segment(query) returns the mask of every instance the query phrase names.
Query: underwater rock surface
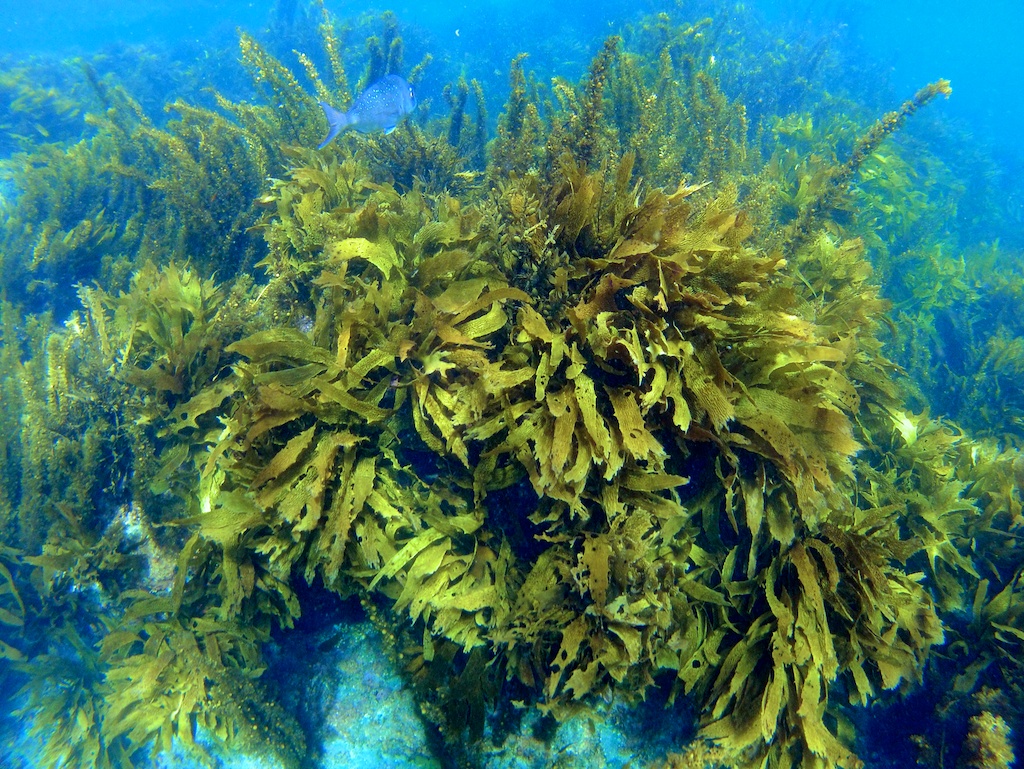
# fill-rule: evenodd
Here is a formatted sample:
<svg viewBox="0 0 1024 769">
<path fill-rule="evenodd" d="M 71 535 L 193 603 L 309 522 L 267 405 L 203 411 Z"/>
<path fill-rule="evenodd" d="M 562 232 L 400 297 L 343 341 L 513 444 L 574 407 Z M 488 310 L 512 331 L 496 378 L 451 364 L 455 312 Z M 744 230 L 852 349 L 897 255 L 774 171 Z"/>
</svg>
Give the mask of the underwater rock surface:
<svg viewBox="0 0 1024 769">
<path fill-rule="evenodd" d="M 391 662 L 380 633 L 368 622 L 344 624 L 324 634 L 323 640 L 332 644 L 328 650 L 312 646 L 318 657 L 313 678 L 289 681 L 297 688 L 286 699 L 302 698 L 304 711 L 323 719 L 309 725 L 317 741 L 317 758 L 308 765 L 310 769 L 334 767 L 409 769 L 440 769 L 441 765 L 433 756 L 414 699 Z M 208 742 L 208 746 L 215 755 L 217 769 L 282 769 L 285 765 L 273 757 L 246 756 L 235 753 L 217 755 L 216 746 Z M 182 753 L 159 757 L 151 764 L 156 769 L 203 769 L 204 763 Z"/>
</svg>

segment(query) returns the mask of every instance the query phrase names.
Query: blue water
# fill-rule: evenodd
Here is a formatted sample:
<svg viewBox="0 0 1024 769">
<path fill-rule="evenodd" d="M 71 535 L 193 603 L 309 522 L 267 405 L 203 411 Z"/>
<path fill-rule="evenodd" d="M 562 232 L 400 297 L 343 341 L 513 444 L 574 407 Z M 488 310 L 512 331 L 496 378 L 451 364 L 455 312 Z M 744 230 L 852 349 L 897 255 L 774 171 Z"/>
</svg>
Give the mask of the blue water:
<svg viewBox="0 0 1024 769">
<path fill-rule="evenodd" d="M 943 183 L 957 189 L 957 214 L 935 230 L 943 237 L 943 255 L 956 262 L 955 248 L 980 251 L 997 242 L 1010 274 L 1024 273 L 1024 97 L 1024 2 L 1017 0 L 965 3 L 960 0 L 844 0 L 734 3 L 711 0 L 656 2 L 480 0 L 476 2 L 397 2 L 388 5 L 325 1 L 332 15 L 358 23 L 392 10 L 402 25 L 407 69 L 428 53 L 434 58 L 417 85 L 417 99 L 442 115 L 444 85 L 463 75 L 483 83 L 492 137 L 507 92 L 509 62 L 520 52 L 530 53 L 527 65 L 543 83 L 558 75 L 574 82 L 583 76 L 605 37 L 662 10 L 687 21 L 712 15 L 718 28 L 744 43 L 746 56 L 767 61 L 783 50 L 824 51 L 824 71 L 802 72 L 820 92 L 843 93 L 874 117 L 896 108 L 924 85 L 944 77 L 952 83 L 952 97 L 935 101 L 909 120 L 898 139 L 942 162 L 948 173 L 934 178 L 917 168 L 922 187 L 941 199 Z M 302 0 L 243 1 L 0 0 L 0 73 L 28 68 L 43 86 L 66 82 L 55 73 L 81 70 L 81 62 L 124 84 L 156 126 L 169 120 L 164 105 L 177 99 L 209 106 L 209 85 L 235 100 L 256 99 L 238 64 L 238 30 L 249 32 L 290 65 L 310 26 L 301 22 L 313 5 Z M 302 660 L 289 660 L 287 634 L 276 632 L 266 651 L 282 681 L 315 681 L 322 705 L 319 766 L 441 767 L 436 734 L 424 730 L 379 633 L 354 603 L 336 611 L 357 615 L 297 629 L 305 644 Z M 486 767 L 597 766 L 654 766 L 673 742 L 692 739 L 694 715 L 685 701 L 669 706 L 659 692 L 655 704 L 630 707 L 604 703 L 558 727 L 532 712 L 510 736 L 507 751 L 495 751 Z M 972 364 L 941 329 L 981 345 L 1000 328 L 1012 327 L 1001 296 L 992 300 L 991 315 L 967 332 L 952 310 L 936 316 L 931 352 L 938 361 L 935 381 L 923 382 L 913 410 L 958 419 L 978 418 L 977 430 L 1009 452 L 1024 444 L 1020 420 L 1003 434 L 963 404 L 969 398 L 945 385 L 970 378 Z M 870 769 L 909 769 L 925 755 L 911 748 L 910 737 L 937 727 L 931 717 L 943 692 L 934 682 L 912 698 L 852 717 L 862 737 L 857 750 Z M 100 272 L 86 265 L 76 276 L 58 276 L 43 288 L 26 278 L 17 284 L 25 296 L 0 296 L 0 300 L 24 301 L 26 311 L 50 311 L 40 323 L 72 328 L 79 295 L 68 280 L 91 282 Z M 0 110 L 0 162 L 46 144 L 43 134 L 70 143 L 89 132 L 78 118 L 4 143 L 8 116 Z M 0 712 L 0 725 L 20 739 L 0 750 L 0 769 L 42 766 L 15 715 Z M 732 86 L 786 107 L 790 83 L 741 82 Z M 0 177 L 0 217 L 19 204 L 15 160 Z M 173 751 L 138 766 L 193 766 L 177 744 Z M 221 757 L 219 767 L 277 767 L 270 758 Z M 1011 701 L 999 705 L 1024 727 L 1024 703 L 1010 685 Z M 970 624 L 970 596 L 947 619 L 961 630 Z M 1013 569 L 981 560 L 989 580 L 1009 579 Z M 21 681 L 0 653 L 0 683 Z M 884 277 L 900 287 L 900 264 L 885 266 Z M 307 714 L 318 707 L 286 696 L 282 700 Z M 1008 401 L 1021 393 L 1020 381 L 1002 384 Z M 335 625 L 355 639 L 334 646 Z M 1017 478 L 1007 496 L 1019 502 L 1024 484 Z M 370 746 L 354 744 L 361 729 L 375 738 Z M 949 721 L 962 737 L 966 718 Z M 401 732 L 402 740 L 390 743 L 388 729 Z M 24 699 L 11 698 L 11 707 L 26 705 Z M 897 253 L 901 235 L 888 243 Z M 392 746 L 376 752 L 377 739 Z"/>
<path fill-rule="evenodd" d="M 816 2 L 761 2 L 733 5 L 775 27 L 775 34 L 797 37 L 835 35 L 839 47 L 855 51 L 884 76 L 884 85 L 897 94 L 905 94 L 941 76 L 952 81 L 957 96 L 943 109 L 969 125 L 978 141 L 995 145 L 1001 152 L 1016 155 L 1015 131 L 1024 119 L 1024 103 L 1017 90 L 1024 74 L 1024 12 L 1015 0 L 970 3 L 906 0 L 896 3 L 856 0 Z M 163 2 L 127 3 L 114 0 L 73 3 L 51 0 L 32 3 L 3 0 L 0 5 L 0 53 L 71 55 L 96 51 L 112 45 L 222 44 L 238 27 L 255 31 L 264 27 L 287 3 L 259 2 Z M 381 7 L 352 2 L 327 2 L 328 9 L 342 18 L 390 8 L 405 22 L 420 26 L 446 55 L 455 60 L 468 51 L 493 56 L 498 66 L 509 52 L 536 49 L 546 40 L 569 32 L 587 45 L 597 36 L 661 6 L 650 0 L 628 4 L 609 2 L 526 3 L 488 0 L 472 3 L 400 2 Z M 688 3 L 694 16 L 712 4 Z M 715 9 L 729 13 L 729 2 Z"/>
<path fill-rule="evenodd" d="M 1024 168 L 1024 148 L 1019 140 L 1019 128 L 1024 122 L 1024 102 L 1018 90 L 1024 74 L 1024 9 L 1014 0 L 971 3 L 912 0 L 890 3 L 877 0 L 840 0 L 785 2 L 714 3 L 703 1 L 679 4 L 692 18 L 708 14 L 763 20 L 765 40 L 828 40 L 837 51 L 869 69 L 872 81 L 858 84 L 866 91 L 883 94 L 890 104 L 940 77 L 951 80 L 956 96 L 941 107 L 943 114 L 969 130 L 971 141 L 989 150 L 1009 176 Z M 482 78 L 492 73 L 478 71 L 483 57 L 503 71 L 509 58 L 523 51 L 552 54 L 561 75 L 576 76 L 600 37 L 665 5 L 654 0 L 626 3 L 608 2 L 524 3 L 505 0 L 485 0 L 471 3 L 403 2 L 377 6 L 354 2 L 327 2 L 327 8 L 339 17 L 355 17 L 391 8 L 404 23 L 415 25 L 435 54 L 454 70 L 474 59 L 470 76 Z M 73 3 L 51 0 L 28 4 L 14 0 L 0 0 L 0 54 L 70 56 L 123 46 L 157 46 L 179 52 L 230 46 L 237 28 L 259 31 L 289 12 L 290 2 L 164 2 L 126 3 L 113 0 Z M 1007 179 L 1009 198 L 1024 201 L 1013 179 Z M 552 40 L 564 56 L 551 53 Z"/>
</svg>

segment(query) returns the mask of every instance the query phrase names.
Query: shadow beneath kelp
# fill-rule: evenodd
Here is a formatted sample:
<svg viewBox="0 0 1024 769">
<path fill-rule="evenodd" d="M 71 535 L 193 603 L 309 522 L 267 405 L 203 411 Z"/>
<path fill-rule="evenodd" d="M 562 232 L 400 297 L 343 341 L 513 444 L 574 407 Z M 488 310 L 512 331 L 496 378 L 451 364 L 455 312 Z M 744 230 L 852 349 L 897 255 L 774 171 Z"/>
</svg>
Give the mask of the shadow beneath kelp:
<svg viewBox="0 0 1024 769">
<path fill-rule="evenodd" d="M 314 767 L 344 766 L 353 768 L 387 766 L 396 768 L 438 766 L 429 726 L 423 722 L 417 704 L 396 663 L 394 640 L 381 631 L 357 598 L 343 599 L 316 580 L 312 586 L 299 579 L 294 584 L 303 611 L 294 628 L 275 632 L 263 651 L 269 667 L 261 680 L 268 685 L 282 706 L 297 719 L 304 733 L 308 750 L 303 766 Z"/>
<path fill-rule="evenodd" d="M 697 714 L 690 699 L 679 693 L 672 703 L 670 697 L 676 677 L 675 673 L 667 673 L 657 678 L 655 686 L 647 690 L 645 700 L 631 706 L 622 706 L 614 710 L 610 722 L 623 735 L 624 743 L 630 754 L 635 757 L 637 766 L 643 766 L 650 762 L 663 762 L 669 752 L 677 752 L 696 738 L 698 727 Z"/>
<path fill-rule="evenodd" d="M 1013 761 L 1013 752 L 1020 756 L 1024 750 L 1019 735 L 1021 731 L 1020 704 L 1002 690 L 1005 683 L 993 680 L 979 684 L 972 693 L 955 694 L 950 689 L 949 682 L 957 677 L 957 671 L 947 664 L 948 669 L 931 676 L 925 687 L 885 705 L 851 709 L 848 714 L 858 737 L 855 751 L 869 769 L 907 769 L 920 766 L 947 767 L 967 767 L 984 766 L 990 769 L 1008 769 L 1019 764 Z"/>
<path fill-rule="evenodd" d="M 887 706 L 876 705 L 865 708 L 859 707 L 850 710 L 849 714 L 854 724 L 858 739 L 855 752 L 871 769 L 903 769 L 922 765 L 920 761 L 929 755 L 928 747 L 937 736 L 935 727 L 941 725 L 934 719 L 937 701 L 935 692 L 922 690 L 898 700 Z M 952 733 L 945 736 L 959 744 L 963 736 L 962 732 L 958 737 Z M 941 766 L 938 755 L 932 755 L 936 762 L 925 761 L 926 765 Z M 937 745 L 944 743 L 943 739 L 935 741 Z"/>
<path fill-rule="evenodd" d="M 325 729 L 339 677 L 339 649 L 351 635 L 365 633 L 366 615 L 357 598 L 344 599 L 324 587 L 319 579 L 312 585 L 298 578 L 292 583 L 303 611 L 292 629 L 276 629 L 264 649 L 267 670 L 261 679 L 271 690 L 286 711 L 295 716 L 305 734 L 309 751 L 307 760 L 324 759 L 323 746 L 326 738 Z"/>
</svg>

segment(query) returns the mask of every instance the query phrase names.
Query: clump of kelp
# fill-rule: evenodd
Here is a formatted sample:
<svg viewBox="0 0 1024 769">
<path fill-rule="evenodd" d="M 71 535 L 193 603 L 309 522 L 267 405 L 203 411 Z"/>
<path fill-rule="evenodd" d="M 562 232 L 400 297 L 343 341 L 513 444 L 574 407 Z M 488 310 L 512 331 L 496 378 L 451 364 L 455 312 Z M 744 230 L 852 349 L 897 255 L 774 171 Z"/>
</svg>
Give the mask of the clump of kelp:
<svg viewBox="0 0 1024 769">
<path fill-rule="evenodd" d="M 452 741 L 486 736 L 488 711 L 514 697 L 560 718 L 604 696 L 633 701 L 658 685 L 697 704 L 702 741 L 668 765 L 859 767 L 849 706 L 892 702 L 937 671 L 959 670 L 943 707 L 965 713 L 961 736 L 978 756 L 984 724 L 1002 724 L 1000 751 L 1016 714 L 996 696 L 967 705 L 982 684 L 1020 696 L 1021 574 L 1014 550 L 1020 526 L 1024 459 L 914 412 L 882 345 L 886 310 L 856 218 L 856 182 L 902 119 L 950 87 L 940 80 L 847 143 L 846 157 L 797 159 L 782 146 L 764 162 L 742 108 L 686 48 L 705 23 L 674 30 L 659 18 L 660 50 L 626 52 L 617 38 L 606 40 L 581 84 L 556 79 L 548 90 L 513 60 L 509 98 L 487 151 L 481 88 L 458 80 L 447 90 L 448 120 L 419 115 L 391 137 L 348 137 L 317 153 L 317 109 L 294 73 L 247 35 L 241 55 L 266 104 L 218 101 L 218 111 L 174 104 L 181 120 L 156 129 L 118 88 L 102 84 L 109 106 L 94 137 L 69 149 L 86 212 L 89 184 L 142 200 L 131 217 L 52 221 L 39 209 L 43 187 L 27 182 L 21 221 L 48 223 L 25 231 L 40 259 L 12 272 L 10 293 L 89 247 L 105 255 L 113 282 L 79 290 L 79 307 L 58 331 L 45 313 L 27 322 L 15 304 L 2 305 L 0 436 L 0 655 L 25 678 L 26 703 L 47 765 L 129 766 L 141 752 L 179 745 L 204 754 L 197 732 L 231 748 L 269 748 L 287 765 L 308 758 L 301 729 L 272 695 L 260 646 L 299 617 L 298 580 L 360 598 L 389 635 L 427 714 Z M 319 30 L 333 86 L 323 83 L 311 58 L 299 59 L 317 97 L 351 98 L 334 27 L 326 18 Z M 368 77 L 401 69 L 401 41 L 390 17 L 369 45 Z M 261 281 L 219 267 L 232 258 L 245 222 L 264 240 Z M 773 126 L 780 143 L 801 119 L 791 116 Z M 26 178 L 70 169 L 39 163 L 25 169 Z"/>
</svg>

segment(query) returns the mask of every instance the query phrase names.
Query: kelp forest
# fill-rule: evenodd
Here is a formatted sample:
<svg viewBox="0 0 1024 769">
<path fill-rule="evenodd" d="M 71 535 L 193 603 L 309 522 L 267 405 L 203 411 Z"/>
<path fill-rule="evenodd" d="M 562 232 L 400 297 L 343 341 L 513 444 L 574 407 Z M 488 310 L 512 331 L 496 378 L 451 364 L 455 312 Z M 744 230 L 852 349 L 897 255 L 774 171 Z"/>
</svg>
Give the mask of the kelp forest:
<svg viewBox="0 0 1024 769">
<path fill-rule="evenodd" d="M 884 767 L 884 746 L 931 767 L 1010 767 L 1024 722 L 1024 566 L 1020 554 L 1024 476 L 1024 269 L 1013 246 L 949 231 L 948 222 L 989 195 L 966 175 L 979 161 L 969 147 L 926 140 L 956 86 L 940 78 L 884 104 L 843 83 L 828 43 L 782 44 L 755 57 L 734 20 L 677 9 L 618 28 L 563 72 L 525 54 L 507 60 L 500 75 L 453 70 L 440 51 L 421 50 L 393 13 L 340 20 L 312 2 L 285 33 L 244 33 L 214 63 L 231 75 L 209 89 L 199 63 L 156 96 L 140 59 L 136 78 L 115 76 L 109 58 L 22 62 L 0 69 L 0 663 L 6 709 L 30 724 L 46 767 L 139 768 L 173 748 L 212 763 L 219 752 L 268 754 L 284 767 L 310 766 L 317 746 L 281 696 L 266 644 L 282 645 L 322 593 L 357 604 L 383 635 L 447 766 L 477 767 L 530 712 L 553 724 L 601 705 L 650 701 L 687 723 L 688 738 L 644 767 Z M 319 151 L 326 127 L 318 100 L 343 108 L 386 73 L 402 74 L 418 91 L 418 106 L 390 133 L 346 133 Z M 912 703 L 921 718 L 879 739 L 879 724 Z"/>
</svg>

